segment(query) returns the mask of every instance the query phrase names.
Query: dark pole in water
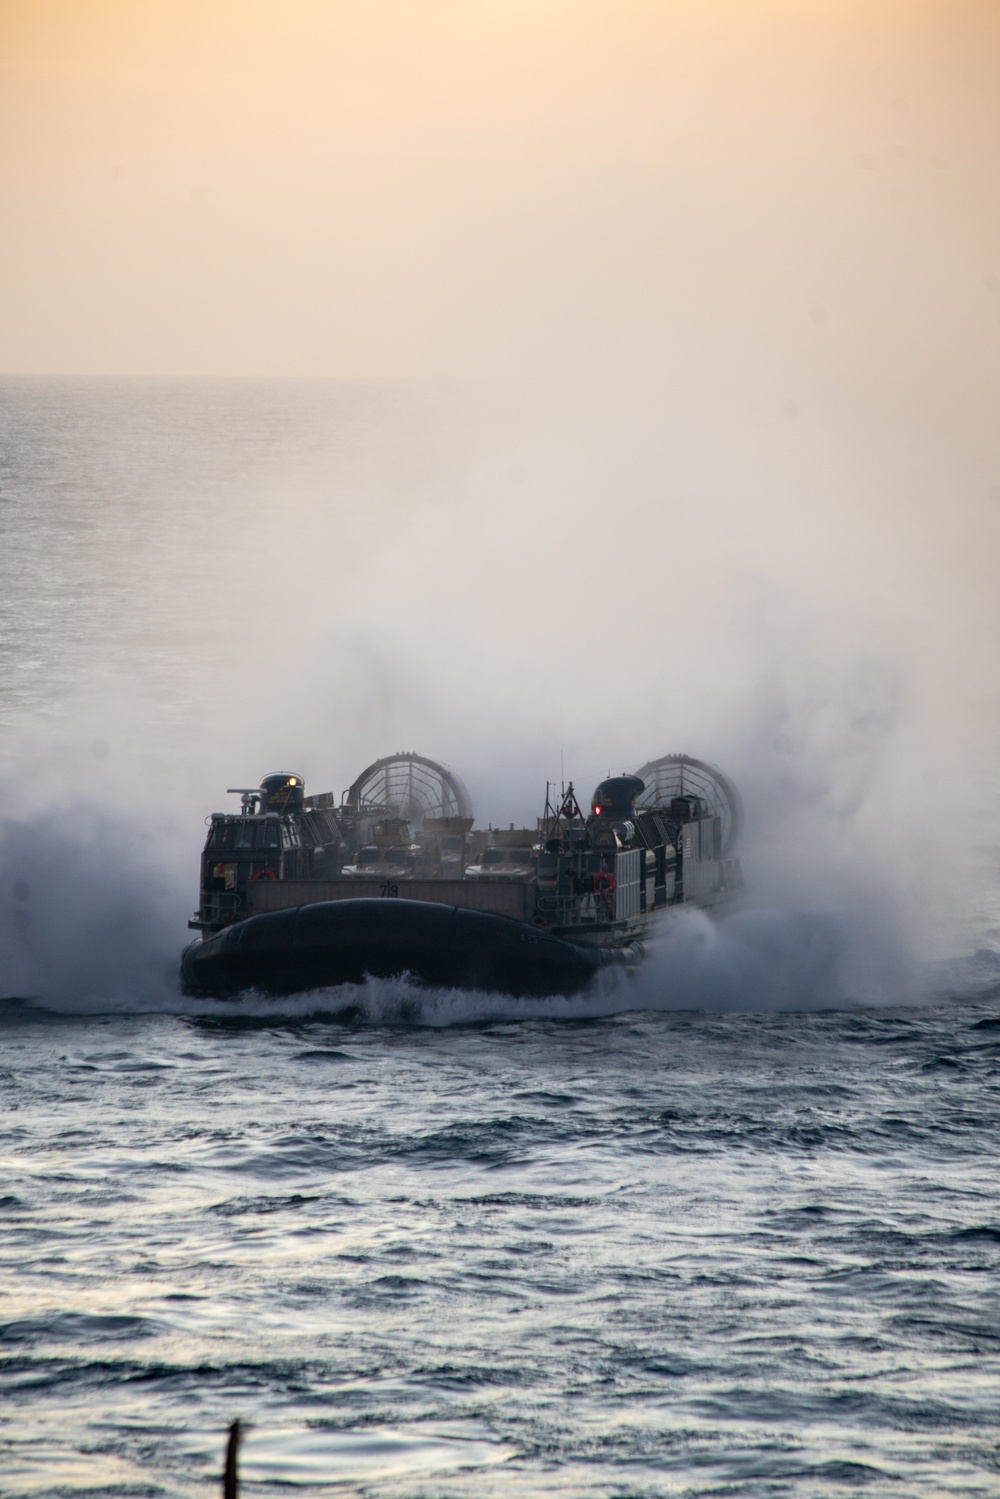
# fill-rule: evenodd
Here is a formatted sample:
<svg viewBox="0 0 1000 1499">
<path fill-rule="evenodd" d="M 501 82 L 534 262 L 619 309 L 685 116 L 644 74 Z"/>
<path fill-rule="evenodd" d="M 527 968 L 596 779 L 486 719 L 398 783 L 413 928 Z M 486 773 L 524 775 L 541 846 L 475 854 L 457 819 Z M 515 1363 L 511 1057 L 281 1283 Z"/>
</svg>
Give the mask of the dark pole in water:
<svg viewBox="0 0 1000 1499">
<path fill-rule="evenodd" d="M 239 1444 L 241 1437 L 241 1422 L 237 1419 L 232 1422 L 229 1431 L 223 1479 L 223 1499 L 238 1499 L 238 1470 L 237 1465 Z"/>
</svg>

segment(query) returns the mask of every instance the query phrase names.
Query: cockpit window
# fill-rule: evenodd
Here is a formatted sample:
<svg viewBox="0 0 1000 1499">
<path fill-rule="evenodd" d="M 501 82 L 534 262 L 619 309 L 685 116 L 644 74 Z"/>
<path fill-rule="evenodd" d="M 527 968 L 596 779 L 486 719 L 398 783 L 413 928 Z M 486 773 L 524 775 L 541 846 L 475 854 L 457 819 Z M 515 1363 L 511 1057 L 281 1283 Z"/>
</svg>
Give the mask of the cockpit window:
<svg viewBox="0 0 1000 1499">
<path fill-rule="evenodd" d="M 490 849 L 485 851 L 483 860 L 484 865 L 496 865 L 504 862 L 505 856 L 505 851 L 501 849 Z"/>
<path fill-rule="evenodd" d="M 212 823 L 205 846 L 215 849 L 231 849 L 244 850 L 270 848 L 278 848 L 280 843 L 279 825 L 277 820 L 240 817 L 229 821 Z"/>
</svg>

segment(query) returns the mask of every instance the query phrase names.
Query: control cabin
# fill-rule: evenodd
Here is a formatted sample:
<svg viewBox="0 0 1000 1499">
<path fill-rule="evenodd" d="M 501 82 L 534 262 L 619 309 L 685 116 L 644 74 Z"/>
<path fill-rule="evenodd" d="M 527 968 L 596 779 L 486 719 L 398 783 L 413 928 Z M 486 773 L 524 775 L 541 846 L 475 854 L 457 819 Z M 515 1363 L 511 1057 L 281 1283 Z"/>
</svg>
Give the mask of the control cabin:
<svg viewBox="0 0 1000 1499">
<path fill-rule="evenodd" d="M 303 778 L 293 774 L 281 773 L 265 776 L 257 789 L 231 788 L 242 797 L 241 813 L 212 813 L 202 857 L 200 906 L 188 927 L 212 931 L 251 915 L 253 886 L 262 882 L 337 878 L 341 868 L 343 844 L 335 812 L 325 808 L 305 807 Z"/>
</svg>

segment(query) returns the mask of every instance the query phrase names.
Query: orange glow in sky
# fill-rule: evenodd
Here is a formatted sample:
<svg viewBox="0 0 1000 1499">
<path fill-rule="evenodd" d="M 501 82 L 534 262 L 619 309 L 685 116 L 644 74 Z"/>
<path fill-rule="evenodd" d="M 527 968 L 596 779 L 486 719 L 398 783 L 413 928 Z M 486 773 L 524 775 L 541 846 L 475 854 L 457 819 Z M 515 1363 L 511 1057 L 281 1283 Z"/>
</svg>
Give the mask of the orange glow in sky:
<svg viewBox="0 0 1000 1499">
<path fill-rule="evenodd" d="M 528 360 L 576 363 L 642 345 L 649 335 L 711 340 L 719 323 L 781 322 L 786 297 L 846 326 L 910 299 L 963 310 L 1000 271 L 1000 212 L 994 191 L 1000 106 L 1000 34 L 997 7 L 898 0 L 753 3 L 743 0 L 240 0 L 26 0 L 0 5 L 0 181 L 5 218 L 0 254 L 0 368 L 16 371 L 339 375 L 505 373 Z"/>
</svg>

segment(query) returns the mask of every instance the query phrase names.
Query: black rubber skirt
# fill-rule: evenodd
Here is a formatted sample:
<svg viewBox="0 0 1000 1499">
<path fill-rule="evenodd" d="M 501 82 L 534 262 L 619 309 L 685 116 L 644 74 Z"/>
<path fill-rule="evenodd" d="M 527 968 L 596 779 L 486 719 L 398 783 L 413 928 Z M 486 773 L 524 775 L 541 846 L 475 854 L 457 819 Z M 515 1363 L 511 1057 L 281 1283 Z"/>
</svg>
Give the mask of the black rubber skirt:
<svg viewBox="0 0 1000 1499">
<path fill-rule="evenodd" d="M 632 965 L 642 951 L 634 944 L 621 948 L 601 949 L 578 946 L 513 919 L 446 905 L 400 899 L 368 899 L 316 903 L 251 917 L 187 948 L 181 960 L 182 989 L 188 995 L 227 996 L 254 989 L 278 996 L 361 981 L 368 977 L 408 976 L 423 985 L 497 991 L 519 996 L 569 994 L 582 990 L 603 967 Z"/>
</svg>

